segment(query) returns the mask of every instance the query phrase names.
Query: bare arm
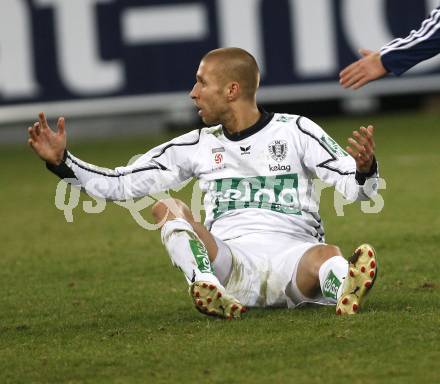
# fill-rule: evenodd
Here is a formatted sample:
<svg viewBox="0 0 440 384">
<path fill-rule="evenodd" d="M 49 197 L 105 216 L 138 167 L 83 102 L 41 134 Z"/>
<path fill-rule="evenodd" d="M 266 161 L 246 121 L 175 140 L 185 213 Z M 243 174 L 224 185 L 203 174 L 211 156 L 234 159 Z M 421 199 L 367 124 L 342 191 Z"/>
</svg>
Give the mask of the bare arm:
<svg viewBox="0 0 440 384">
<path fill-rule="evenodd" d="M 58 165 L 62 162 L 67 140 L 66 141 L 65 122 L 63 117 L 59 117 L 57 124 L 57 131 L 55 132 L 49 127 L 44 112 L 39 112 L 39 120 L 33 124 L 33 126 L 28 128 L 29 137 L 28 142 L 31 147 L 38 156 L 43 160 L 54 165 Z"/>
<path fill-rule="evenodd" d="M 369 82 L 380 78 L 384 76 L 388 73 L 382 63 L 380 52 L 375 52 L 363 49 L 358 50 L 362 54 L 362 58 L 343 69 L 340 73 L 340 84 L 345 88 L 357 89 L 363 86 Z"/>
</svg>

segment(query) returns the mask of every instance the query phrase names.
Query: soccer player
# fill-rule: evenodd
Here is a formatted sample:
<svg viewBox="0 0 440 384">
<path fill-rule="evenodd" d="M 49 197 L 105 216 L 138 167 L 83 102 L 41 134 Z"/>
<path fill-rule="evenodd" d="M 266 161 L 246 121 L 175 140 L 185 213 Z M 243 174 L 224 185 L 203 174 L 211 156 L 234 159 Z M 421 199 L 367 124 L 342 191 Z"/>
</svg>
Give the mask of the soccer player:
<svg viewBox="0 0 440 384">
<path fill-rule="evenodd" d="M 222 48 L 211 51 L 204 56 L 197 71 L 195 84 L 190 95 L 206 128 L 192 131 L 150 150 L 132 164 L 112 170 L 85 163 L 67 150 L 64 118 L 58 118 L 57 132 L 50 130 L 44 114 L 40 113 L 38 122 L 29 128 L 29 144 L 46 163 L 48 168 L 61 178 L 72 178 L 90 194 L 107 199 L 120 200 L 148 195 L 171 188 L 192 177 L 197 177 L 205 194 L 206 219 L 204 225 L 195 221 L 190 210 L 183 202 L 171 198 L 159 201 L 151 208 L 156 221 L 162 224 L 161 237 L 173 264 L 183 272 L 190 286 L 190 294 L 197 309 L 203 313 L 226 318 L 240 317 L 246 306 L 296 306 L 306 303 L 336 305 L 337 314 L 352 314 L 358 311 L 362 301 L 374 282 L 377 272 L 376 253 L 370 245 L 365 244 L 357 248 L 348 262 L 337 246 L 325 244 L 323 224 L 317 210 L 319 203 L 316 195 L 312 193 L 316 178 L 333 185 L 350 200 L 367 200 L 376 192 L 378 173 L 374 150 L 373 126 L 363 127 L 354 132 L 345 151 L 316 124 L 307 118 L 295 115 L 269 113 L 257 106 L 256 93 L 259 83 L 259 70 L 254 57 L 241 48 Z"/>
<path fill-rule="evenodd" d="M 359 50 L 362 56 L 362 58 L 343 69 L 340 73 L 340 84 L 345 88 L 357 89 L 363 86 L 369 82 L 380 78 L 391 72 L 395 75 L 399 76 L 415 65 L 436 55 L 440 52 L 440 6 L 432 11 L 429 17 L 422 24 L 419 30 L 413 30 L 406 38 L 398 38 L 390 42 L 381 48 L 380 51 L 372 51 L 364 49 Z"/>
</svg>

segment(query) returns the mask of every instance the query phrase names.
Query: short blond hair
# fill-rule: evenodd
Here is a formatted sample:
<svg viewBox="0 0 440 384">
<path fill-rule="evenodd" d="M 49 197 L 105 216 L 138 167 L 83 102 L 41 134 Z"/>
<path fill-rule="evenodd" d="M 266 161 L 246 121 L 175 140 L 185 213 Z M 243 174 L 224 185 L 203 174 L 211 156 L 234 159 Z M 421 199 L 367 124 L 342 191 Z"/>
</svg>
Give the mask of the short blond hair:
<svg viewBox="0 0 440 384">
<path fill-rule="evenodd" d="M 239 83 L 244 97 L 251 100 L 255 99 L 256 92 L 259 85 L 260 75 L 258 65 L 254 57 L 250 53 L 243 49 L 234 47 L 230 47 L 226 48 L 221 48 L 210 51 L 203 57 L 202 61 L 216 60 L 218 65 L 218 70 L 216 74 L 226 83 L 231 81 L 235 81 Z"/>
</svg>

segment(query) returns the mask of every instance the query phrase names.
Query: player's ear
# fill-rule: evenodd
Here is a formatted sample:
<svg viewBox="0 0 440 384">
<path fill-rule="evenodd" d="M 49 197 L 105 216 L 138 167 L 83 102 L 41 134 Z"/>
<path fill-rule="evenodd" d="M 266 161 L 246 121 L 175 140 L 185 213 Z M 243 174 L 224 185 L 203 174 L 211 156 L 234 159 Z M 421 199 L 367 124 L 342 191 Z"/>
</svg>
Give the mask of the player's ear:
<svg viewBox="0 0 440 384">
<path fill-rule="evenodd" d="M 228 100 L 229 101 L 233 101 L 237 99 L 239 97 L 240 93 L 240 86 L 238 82 L 231 82 L 228 86 L 227 91 L 228 89 L 228 96 L 227 94 Z"/>
</svg>

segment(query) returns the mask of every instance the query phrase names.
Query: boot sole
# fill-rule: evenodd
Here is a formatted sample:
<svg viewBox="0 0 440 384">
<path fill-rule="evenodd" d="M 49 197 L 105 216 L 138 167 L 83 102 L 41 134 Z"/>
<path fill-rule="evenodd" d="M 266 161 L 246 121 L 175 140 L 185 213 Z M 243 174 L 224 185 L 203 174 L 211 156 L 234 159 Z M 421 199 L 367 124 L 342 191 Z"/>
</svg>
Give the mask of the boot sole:
<svg viewBox="0 0 440 384">
<path fill-rule="evenodd" d="M 199 281 L 192 284 L 189 291 L 190 295 L 192 298 L 195 308 L 200 312 L 206 315 L 219 317 L 227 319 L 237 319 L 241 317 L 241 314 L 247 311 L 246 307 L 245 307 L 234 298 L 219 290 L 216 285 L 208 282 L 203 282 Z"/>
<path fill-rule="evenodd" d="M 378 271 L 377 266 L 376 253 L 373 247 L 368 244 L 363 244 L 357 248 L 349 260 L 349 270 L 344 286 L 342 294 L 338 301 L 336 308 L 336 315 L 349 315 L 356 314 L 360 309 L 367 295 L 372 288 L 376 279 Z"/>
</svg>

